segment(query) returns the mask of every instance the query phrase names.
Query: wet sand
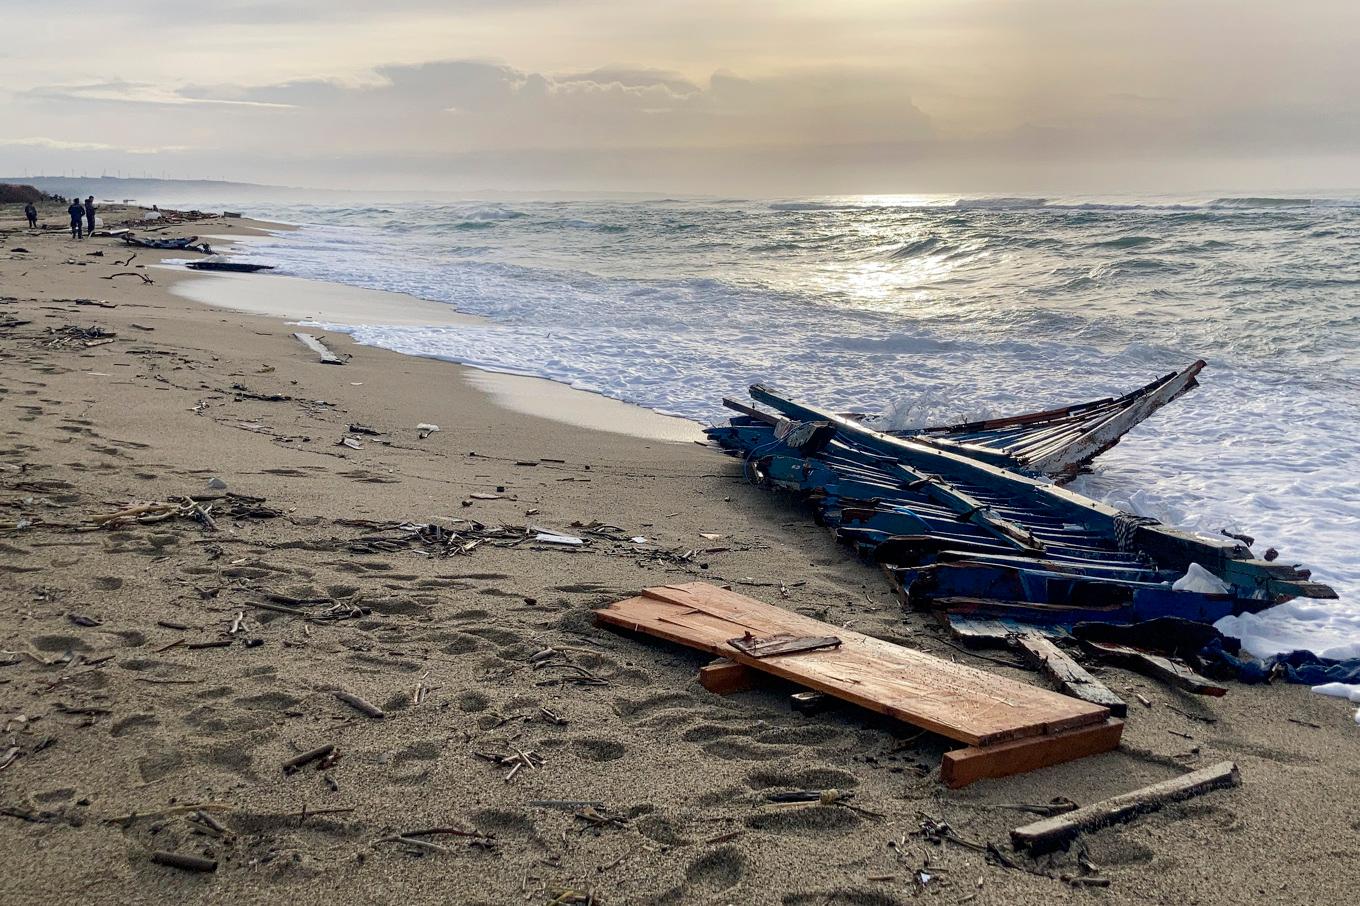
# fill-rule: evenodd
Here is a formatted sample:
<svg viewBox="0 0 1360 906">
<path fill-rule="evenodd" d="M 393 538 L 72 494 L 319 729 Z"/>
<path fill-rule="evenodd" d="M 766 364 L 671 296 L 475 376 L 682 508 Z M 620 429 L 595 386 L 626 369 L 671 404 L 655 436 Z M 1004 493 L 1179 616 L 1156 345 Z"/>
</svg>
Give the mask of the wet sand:
<svg viewBox="0 0 1360 906">
<path fill-rule="evenodd" d="M 810 718 L 789 710 L 786 686 L 715 697 L 696 683 L 701 654 L 593 626 L 590 610 L 649 585 L 706 579 L 829 621 L 1033 683 L 1044 681 L 1002 652 L 959 652 L 921 614 L 903 614 L 877 572 L 853 559 L 786 498 L 743 485 L 737 463 L 692 443 L 565 425 L 480 388 L 493 379 L 442 361 L 406 357 L 327 335 L 349 364 L 327 367 L 293 339 L 286 318 L 321 310 L 343 290 L 276 277 L 210 277 L 148 267 L 154 286 L 128 276 L 109 280 L 126 254 L 120 243 L 17 231 L 17 208 L 0 214 L 0 693 L 0 869 L 7 901 L 238 902 L 899 904 L 934 895 L 949 903 L 1154 902 L 1352 902 L 1358 883 L 1360 740 L 1347 703 L 1293 687 L 1232 687 L 1225 699 L 1196 699 L 1115 667 L 1097 672 L 1133 709 L 1119 751 L 951 792 L 937 778 L 945 740 L 847 707 Z M 964 840 L 1009 848 L 1007 830 L 1033 817 L 1013 807 L 1067 797 L 1083 804 L 1227 758 L 1239 763 L 1245 783 L 1085 837 L 1072 851 L 1003 867 L 970 847 L 923 838 L 923 819 L 946 820 Z M 216 531 L 189 517 L 90 530 L 87 520 L 134 503 L 190 496 L 211 507 Z M 853 805 L 773 805 L 768 794 L 800 788 L 853 791 Z M 291 307 L 239 310 L 265 281 L 297 289 Z M 477 546 L 424 544 L 395 525 L 434 522 Z M 217 871 L 199 874 L 153 863 L 156 849 L 215 858 Z M 529 524 L 583 537 L 579 549 L 509 540 Z M 438 850 L 387 839 L 430 827 L 459 827 L 485 836 L 432 836 Z M 168 234 L 250 232 L 250 222 L 221 220 Z M 284 763 L 326 744 L 334 757 L 285 775 Z M 368 718 L 336 697 L 342 690 L 382 707 L 384 718 Z M 111 343 L 60 332 L 65 327 L 101 328 Z M 538 804 L 546 800 L 599 801 L 596 810 Z M 1109 887 L 1074 886 L 1062 876 L 1107 878 Z M 532 769 L 489 761 L 524 753 Z M 169 290 L 214 293 L 211 306 Z M 225 832 L 191 816 L 206 811 Z M 442 429 L 421 440 L 417 423 Z"/>
</svg>

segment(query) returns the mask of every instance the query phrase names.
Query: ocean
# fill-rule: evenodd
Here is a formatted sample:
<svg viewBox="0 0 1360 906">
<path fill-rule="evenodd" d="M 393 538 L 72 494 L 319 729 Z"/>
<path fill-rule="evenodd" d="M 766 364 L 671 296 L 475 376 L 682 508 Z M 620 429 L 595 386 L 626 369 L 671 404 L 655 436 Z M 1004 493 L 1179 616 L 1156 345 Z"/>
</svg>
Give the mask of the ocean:
<svg viewBox="0 0 1360 906">
<path fill-rule="evenodd" d="M 479 326 L 324 325 L 366 344 L 553 380 L 708 424 L 725 418 L 721 397 L 744 398 L 746 386 L 759 380 L 834 409 L 884 413 L 896 427 L 1006 414 L 1125 392 L 1203 357 L 1202 386 L 1145 422 L 1072 485 L 1081 492 L 1186 529 L 1249 534 L 1341 591 L 1341 602 L 1297 601 L 1219 624 L 1259 655 L 1302 647 L 1333 656 L 1360 656 L 1360 198 L 1042 199 L 953 196 L 466 203 L 251 207 L 252 215 L 300 224 L 304 229 L 246 247 L 241 257 L 278 265 L 278 272 L 416 295 L 487 319 Z"/>
</svg>

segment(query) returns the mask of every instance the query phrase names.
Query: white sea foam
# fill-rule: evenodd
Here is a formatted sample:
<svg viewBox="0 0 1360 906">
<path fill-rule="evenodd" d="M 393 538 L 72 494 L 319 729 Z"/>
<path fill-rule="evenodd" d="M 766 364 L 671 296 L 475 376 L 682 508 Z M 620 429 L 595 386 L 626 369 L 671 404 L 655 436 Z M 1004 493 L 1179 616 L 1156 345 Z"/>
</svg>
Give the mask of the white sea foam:
<svg viewBox="0 0 1360 906">
<path fill-rule="evenodd" d="M 761 380 L 837 409 L 885 412 L 898 423 L 940 422 L 1024 410 L 1127 391 L 1198 358 L 1209 360 L 1201 388 L 1165 409 L 1102 457 L 1077 490 L 1188 529 L 1248 533 L 1342 591 L 1341 603 L 1303 600 L 1220 623 L 1258 655 L 1304 647 L 1331 656 L 1360 656 L 1360 322 L 1353 303 L 1360 281 L 1360 209 L 1353 199 L 1174 200 L 984 199 L 889 203 L 868 198 L 770 202 L 517 203 L 512 210 L 480 204 L 285 209 L 270 213 L 312 226 L 246 253 L 290 273 L 403 292 L 453 305 L 491 322 L 477 326 L 337 325 L 362 343 L 555 380 L 700 421 L 723 418 L 719 400 Z"/>
</svg>

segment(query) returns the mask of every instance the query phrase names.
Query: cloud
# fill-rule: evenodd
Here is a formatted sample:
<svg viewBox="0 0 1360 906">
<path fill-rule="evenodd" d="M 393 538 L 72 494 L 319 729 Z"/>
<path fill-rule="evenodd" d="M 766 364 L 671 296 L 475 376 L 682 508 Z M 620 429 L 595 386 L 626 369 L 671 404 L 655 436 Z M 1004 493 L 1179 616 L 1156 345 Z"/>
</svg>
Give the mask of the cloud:
<svg viewBox="0 0 1360 906">
<path fill-rule="evenodd" d="M 703 84 L 664 70 L 610 67 L 560 74 L 522 70 L 496 61 L 450 60 L 381 66 L 355 81 L 310 79 L 255 86 L 211 85 L 180 88 L 179 97 L 290 109 L 289 117 L 272 121 L 270 140 L 287 137 L 291 145 L 338 145 L 360 151 L 380 149 L 455 153 L 488 150 L 738 147 L 808 141 L 842 143 L 918 141 L 932 135 L 931 125 L 899 80 L 879 71 L 830 68 L 749 79 L 720 71 Z"/>
<path fill-rule="evenodd" d="M 33 100 L 101 103 L 166 105 L 170 106 L 193 105 L 216 105 L 262 107 L 285 107 L 289 105 L 250 100 L 187 95 L 179 91 L 153 84 L 115 80 L 102 82 L 61 85 L 39 86 L 19 93 L 19 97 Z"/>
<path fill-rule="evenodd" d="M 14 139 L 0 139 L 0 147 L 29 148 L 53 151 L 76 151 L 115 152 L 134 155 L 152 155 L 200 150 L 180 145 L 171 145 L 148 147 L 123 147 L 104 143 L 62 140 L 45 137 L 27 137 Z"/>
</svg>

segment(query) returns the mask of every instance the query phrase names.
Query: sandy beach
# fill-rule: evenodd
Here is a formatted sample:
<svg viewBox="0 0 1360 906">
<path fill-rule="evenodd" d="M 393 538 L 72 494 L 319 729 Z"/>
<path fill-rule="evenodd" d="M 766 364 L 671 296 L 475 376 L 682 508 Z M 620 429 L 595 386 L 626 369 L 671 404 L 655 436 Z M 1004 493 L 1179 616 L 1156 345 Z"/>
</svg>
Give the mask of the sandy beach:
<svg viewBox="0 0 1360 906">
<path fill-rule="evenodd" d="M 594 626 L 591 610 L 653 585 L 703 580 L 840 625 L 1039 686 L 1045 681 L 1006 653 L 958 650 L 927 616 L 903 612 L 880 573 L 856 560 L 786 498 L 744 484 L 738 463 L 696 442 L 692 425 L 532 379 L 498 376 L 325 337 L 347 364 L 327 366 L 293 338 L 289 318 L 459 318 L 446 305 L 282 277 L 204 275 L 154 265 L 186 253 L 132 249 L 115 239 L 23 230 L 17 206 L 0 210 L 0 626 L 0 901 L 67 898 L 82 902 L 897 904 L 928 897 L 951 903 L 1350 903 L 1360 882 L 1360 737 L 1349 704 L 1296 686 L 1232 687 L 1224 699 L 1194 697 L 1113 666 L 1092 671 L 1131 705 L 1119 750 L 1035 772 L 947 791 L 938 778 L 947 740 L 847 706 L 809 717 L 790 710 L 787 685 L 716 696 L 696 682 L 703 654 Z M 1244 783 L 1084 837 L 1069 851 L 1034 859 L 1012 853 L 1007 833 L 1057 796 L 1085 804 L 1225 759 L 1238 763 Z M 159 523 L 92 524 L 133 504 L 189 498 L 209 511 L 214 529 L 187 509 Z M 245 236 L 268 226 L 239 218 L 176 225 L 162 235 Z M 770 794 L 803 788 L 854 792 L 840 803 L 772 804 Z M 152 862 L 156 850 L 216 859 L 216 871 L 196 873 Z M 401 524 L 436 524 L 460 536 L 454 545 L 413 538 Z M 580 547 L 533 542 L 530 526 L 585 539 Z M 429 827 L 462 829 L 415 844 L 392 838 Z M 335 696 L 340 690 L 381 708 L 373 719 Z M 325 745 L 331 754 L 286 773 L 287 762 Z M 948 823 L 957 840 L 922 833 L 929 821 Z M 107 208 L 105 229 L 142 212 Z"/>
</svg>

